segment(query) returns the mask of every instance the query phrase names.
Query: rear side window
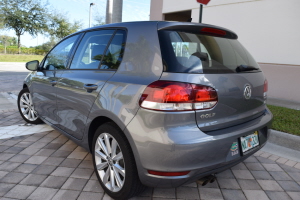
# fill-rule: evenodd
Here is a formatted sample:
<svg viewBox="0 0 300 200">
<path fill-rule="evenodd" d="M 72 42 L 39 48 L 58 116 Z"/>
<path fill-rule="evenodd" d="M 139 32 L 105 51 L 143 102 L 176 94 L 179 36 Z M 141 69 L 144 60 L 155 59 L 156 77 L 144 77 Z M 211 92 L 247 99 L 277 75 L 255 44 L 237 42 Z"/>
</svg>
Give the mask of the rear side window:
<svg viewBox="0 0 300 200">
<path fill-rule="evenodd" d="M 99 66 L 106 48 L 109 42 L 115 31 L 116 30 L 101 30 L 99 31 L 87 32 L 81 41 L 80 44 L 77 49 L 72 62 L 70 69 L 98 69 Z"/>
<path fill-rule="evenodd" d="M 241 72 L 255 72 L 260 71 L 258 65 L 251 55 L 247 51 L 237 40 L 224 38 L 205 35 L 183 32 L 177 31 L 161 30 L 159 33 L 159 37 L 164 67 L 164 72 L 191 73 L 234 73 L 239 72 L 241 68 L 249 70 L 244 70 Z"/>
<path fill-rule="evenodd" d="M 123 57 L 124 50 L 125 46 L 125 42 L 126 32 L 123 30 L 117 30 L 105 54 L 102 61 L 102 65 L 101 65 L 100 69 L 118 69 L 119 66 Z"/>
</svg>

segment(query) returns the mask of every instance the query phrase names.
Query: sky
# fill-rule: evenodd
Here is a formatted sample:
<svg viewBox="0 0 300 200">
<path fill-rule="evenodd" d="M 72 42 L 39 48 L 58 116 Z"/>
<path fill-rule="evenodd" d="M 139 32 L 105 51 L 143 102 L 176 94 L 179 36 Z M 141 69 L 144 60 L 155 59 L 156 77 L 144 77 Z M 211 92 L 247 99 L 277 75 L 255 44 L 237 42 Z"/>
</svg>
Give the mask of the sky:
<svg viewBox="0 0 300 200">
<path fill-rule="evenodd" d="M 107 0 L 48 0 L 49 6 L 60 12 L 65 13 L 69 16 L 69 21 L 72 22 L 75 20 L 78 20 L 82 22 L 83 26 L 82 28 L 88 28 L 89 20 L 89 11 L 90 3 L 96 3 L 92 8 L 92 13 L 94 17 L 96 13 L 97 15 L 103 16 L 103 20 L 105 23 L 106 4 Z M 122 20 L 123 22 L 134 21 L 148 21 L 150 13 L 150 0 L 123 0 L 123 13 Z M 33 37 L 26 33 L 21 36 L 21 44 L 27 46 L 25 47 L 36 46 L 42 44 L 48 41 L 49 37 L 39 34 L 38 37 Z M 7 35 L 16 37 L 14 31 L 1 31 L 0 35 Z"/>
</svg>

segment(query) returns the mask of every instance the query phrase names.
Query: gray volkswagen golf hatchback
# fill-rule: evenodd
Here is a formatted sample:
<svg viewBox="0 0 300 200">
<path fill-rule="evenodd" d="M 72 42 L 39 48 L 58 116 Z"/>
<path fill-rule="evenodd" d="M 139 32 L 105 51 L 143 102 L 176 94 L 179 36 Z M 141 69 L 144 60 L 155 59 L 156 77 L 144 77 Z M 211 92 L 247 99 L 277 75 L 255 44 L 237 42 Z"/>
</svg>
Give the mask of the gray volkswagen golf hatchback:
<svg viewBox="0 0 300 200">
<path fill-rule="evenodd" d="M 204 184 L 215 180 L 214 175 L 243 161 L 264 146 L 268 137 L 272 119 L 272 115 L 266 106 L 267 91 L 268 85 L 263 73 L 254 59 L 238 41 L 235 33 L 227 29 L 205 24 L 150 21 L 152 22 L 135 22 L 112 24 L 82 30 L 63 39 L 46 55 L 42 62 L 32 61 L 26 64 L 27 69 L 32 71 L 26 78 L 18 99 L 19 110 L 25 121 L 35 124 L 45 122 L 92 153 L 95 171 L 101 185 L 107 194 L 116 199 L 126 199 L 136 195 L 146 187 L 177 187 L 200 179 Z"/>
</svg>

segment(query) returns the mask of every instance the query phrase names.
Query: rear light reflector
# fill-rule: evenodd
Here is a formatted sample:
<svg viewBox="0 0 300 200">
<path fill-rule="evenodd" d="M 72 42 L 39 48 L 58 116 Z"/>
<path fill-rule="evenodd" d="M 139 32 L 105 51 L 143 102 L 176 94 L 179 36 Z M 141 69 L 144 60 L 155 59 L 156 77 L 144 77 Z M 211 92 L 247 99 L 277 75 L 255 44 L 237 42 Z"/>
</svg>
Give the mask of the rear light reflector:
<svg viewBox="0 0 300 200">
<path fill-rule="evenodd" d="M 140 106 L 144 108 L 153 110 L 172 111 L 181 111 L 209 109 L 215 106 L 218 100 L 217 93 L 215 89 L 211 87 L 207 86 L 179 82 L 167 81 L 156 81 L 147 86 L 140 99 Z"/>
<path fill-rule="evenodd" d="M 186 175 L 191 171 L 177 172 L 164 172 L 156 171 L 148 170 L 148 173 L 153 175 L 164 176 L 182 176 Z"/>
<path fill-rule="evenodd" d="M 263 94 L 265 102 L 266 104 L 267 95 L 268 87 L 268 83 L 267 79 L 265 79 L 264 84 L 264 93 Z"/>
<path fill-rule="evenodd" d="M 264 92 L 266 93 L 268 90 L 268 83 L 267 79 L 265 79 L 264 84 Z"/>
</svg>

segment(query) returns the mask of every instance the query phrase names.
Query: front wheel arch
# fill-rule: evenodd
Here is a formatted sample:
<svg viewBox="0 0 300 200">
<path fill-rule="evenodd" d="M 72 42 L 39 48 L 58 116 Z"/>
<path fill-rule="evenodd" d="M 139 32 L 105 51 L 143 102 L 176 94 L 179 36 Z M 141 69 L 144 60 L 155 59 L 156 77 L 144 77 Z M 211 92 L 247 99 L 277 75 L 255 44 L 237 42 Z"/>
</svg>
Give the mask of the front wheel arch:
<svg viewBox="0 0 300 200">
<path fill-rule="evenodd" d="M 26 87 L 21 90 L 18 96 L 17 105 L 18 103 L 18 109 L 21 116 L 27 123 L 36 124 L 40 124 L 44 122 L 38 117 L 38 115 L 35 110 L 32 102 L 32 98 L 30 92 L 30 90 Z"/>
</svg>

